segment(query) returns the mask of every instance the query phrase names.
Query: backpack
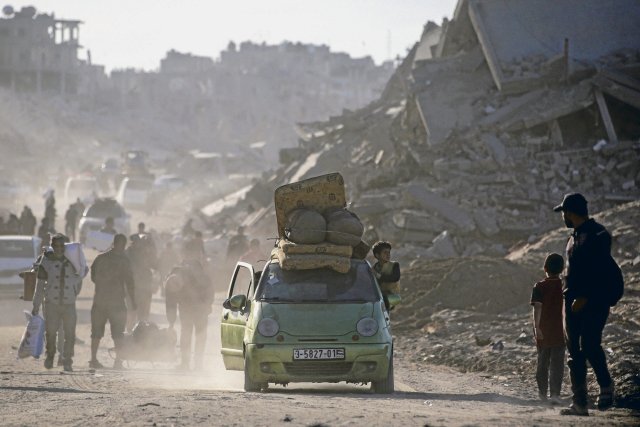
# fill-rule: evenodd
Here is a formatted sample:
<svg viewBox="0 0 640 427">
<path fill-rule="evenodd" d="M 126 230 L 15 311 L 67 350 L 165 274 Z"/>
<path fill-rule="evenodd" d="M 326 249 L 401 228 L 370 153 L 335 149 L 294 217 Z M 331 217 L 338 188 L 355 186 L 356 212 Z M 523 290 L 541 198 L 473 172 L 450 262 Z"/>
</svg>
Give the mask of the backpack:
<svg viewBox="0 0 640 427">
<path fill-rule="evenodd" d="M 605 273 L 606 286 L 605 291 L 605 296 L 609 306 L 615 306 L 622 297 L 624 293 L 624 278 L 621 269 L 612 256 L 609 256 L 607 261 Z"/>
</svg>

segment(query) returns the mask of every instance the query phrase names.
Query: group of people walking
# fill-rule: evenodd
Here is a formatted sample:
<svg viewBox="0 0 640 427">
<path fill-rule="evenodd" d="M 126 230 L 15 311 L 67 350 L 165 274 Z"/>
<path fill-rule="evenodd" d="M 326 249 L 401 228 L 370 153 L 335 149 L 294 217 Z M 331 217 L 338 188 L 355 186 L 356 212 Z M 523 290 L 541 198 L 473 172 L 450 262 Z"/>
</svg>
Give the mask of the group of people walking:
<svg viewBox="0 0 640 427">
<path fill-rule="evenodd" d="M 0 234 L 5 235 L 34 235 L 37 222 L 35 217 L 30 207 L 25 205 L 20 215 L 20 216 L 10 212 L 6 221 L 4 217 L 0 215 Z"/>
<path fill-rule="evenodd" d="M 82 288 L 82 281 L 89 271 L 95 289 L 91 311 L 91 357 L 89 367 L 95 369 L 104 367 L 98 359 L 98 351 L 108 321 L 115 346 L 114 368 L 119 369 L 123 367 L 122 351 L 124 343 L 125 331 L 131 332 L 138 322 L 145 323 L 149 321 L 152 296 L 161 286 L 154 272 L 160 270 L 154 239 L 145 230 L 145 223 L 139 223 L 137 232 L 128 238 L 123 234 L 114 234 L 111 249 L 98 255 L 86 271 L 79 271 L 65 256 L 65 245 L 69 240 L 67 236 L 60 234 L 52 235 L 50 248 L 46 247 L 37 261 L 37 281 L 32 313 L 37 315 L 43 307 L 45 322 L 46 355 L 44 365 L 48 369 L 53 368 L 56 349 L 56 338 L 63 335 L 60 362 L 65 371 L 72 371 L 77 318 L 76 299 Z M 167 318 L 172 329 L 179 315 L 181 327 L 180 343 L 181 351 L 180 369 L 189 369 L 191 354 L 191 338 L 195 331 L 195 368 L 202 368 L 202 359 L 204 352 L 208 319 L 214 294 L 213 285 L 203 266 L 202 244 L 195 238 L 186 241 L 183 246 L 182 257 L 176 255 L 173 259 L 161 258 L 164 263 L 171 263 L 172 267 L 162 275 L 165 290 Z"/>
</svg>

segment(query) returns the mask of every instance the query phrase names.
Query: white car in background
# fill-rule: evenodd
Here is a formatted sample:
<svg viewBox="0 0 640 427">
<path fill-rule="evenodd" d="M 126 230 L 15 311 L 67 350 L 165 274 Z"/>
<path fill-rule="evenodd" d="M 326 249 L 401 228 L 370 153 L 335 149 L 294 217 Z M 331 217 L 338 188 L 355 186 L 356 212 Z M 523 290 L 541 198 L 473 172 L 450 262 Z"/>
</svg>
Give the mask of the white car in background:
<svg viewBox="0 0 640 427">
<path fill-rule="evenodd" d="M 23 280 L 18 274 L 31 269 L 41 250 L 41 239 L 36 236 L 12 235 L 2 235 L 0 238 L 0 295 L 5 296 L 5 295 L 16 296 L 22 295 L 23 285 Z"/>
<path fill-rule="evenodd" d="M 153 180 L 147 178 L 129 177 L 125 177 L 122 181 L 119 187 L 116 197 L 117 202 L 127 209 L 142 210 L 146 210 L 148 206 L 148 200 L 153 187 Z"/>
<path fill-rule="evenodd" d="M 99 198 L 94 201 L 94 203 L 87 207 L 79 221 L 78 228 L 81 243 L 85 243 L 87 235 L 90 231 L 98 231 L 104 227 L 106 218 L 111 217 L 114 219 L 114 227 L 118 233 L 129 235 L 130 230 L 129 217 L 125 210 L 116 200 L 109 198 Z"/>
</svg>

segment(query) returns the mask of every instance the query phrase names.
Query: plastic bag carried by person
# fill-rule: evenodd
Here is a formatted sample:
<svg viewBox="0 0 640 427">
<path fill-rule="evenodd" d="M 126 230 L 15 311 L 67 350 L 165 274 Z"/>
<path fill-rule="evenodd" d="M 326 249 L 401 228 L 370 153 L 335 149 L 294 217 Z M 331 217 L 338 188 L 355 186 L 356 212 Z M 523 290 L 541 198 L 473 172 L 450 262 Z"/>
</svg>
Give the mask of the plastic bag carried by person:
<svg viewBox="0 0 640 427">
<path fill-rule="evenodd" d="M 31 356 L 35 358 L 39 358 L 43 351 L 44 343 L 45 322 L 43 317 L 38 314 L 34 315 L 27 311 L 23 311 L 27 320 L 27 326 L 21 340 L 18 352 L 18 358 L 25 358 Z"/>
</svg>

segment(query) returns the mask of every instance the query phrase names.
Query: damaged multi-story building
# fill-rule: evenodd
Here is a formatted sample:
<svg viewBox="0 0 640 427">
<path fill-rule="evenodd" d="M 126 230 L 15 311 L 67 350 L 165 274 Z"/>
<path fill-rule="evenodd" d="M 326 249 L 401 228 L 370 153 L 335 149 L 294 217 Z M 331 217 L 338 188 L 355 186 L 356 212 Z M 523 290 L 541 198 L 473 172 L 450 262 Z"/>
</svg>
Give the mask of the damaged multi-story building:
<svg viewBox="0 0 640 427">
<path fill-rule="evenodd" d="M 379 97 L 394 68 L 392 61 L 377 66 L 370 57 L 353 58 L 344 53 L 333 52 L 326 46 L 286 42 L 276 45 L 248 42 L 236 43 L 230 42 L 218 59 L 170 50 L 161 61 L 158 73 L 129 69 L 112 71 L 110 76 L 113 86 L 112 97 L 117 111 L 127 111 L 156 121 L 169 122 L 176 120 L 175 128 L 181 132 L 181 140 L 191 147 L 206 150 L 242 152 L 247 155 L 254 155 L 251 144 L 264 141 L 267 148 L 259 153 L 263 167 L 277 163 L 277 149 L 295 144 L 296 136 L 291 124 L 339 113 L 344 109 L 359 108 Z M 165 135 L 159 135 L 158 145 L 170 145 L 163 141 Z"/>
<path fill-rule="evenodd" d="M 76 20 L 56 19 L 54 15 L 37 13 L 34 7 L 28 6 L 16 11 L 10 6 L 5 6 L 2 11 L 4 16 L 0 20 L 0 85 L 20 91 L 55 92 L 64 94 L 77 92 L 80 76 L 80 63 L 78 59 L 80 21 Z"/>
<path fill-rule="evenodd" d="M 259 207 L 261 194 L 280 184 L 339 169 L 351 185 L 348 191 L 352 207 L 376 233 L 371 235 L 400 244 L 398 255 L 442 257 L 482 255 L 505 255 L 511 246 L 530 240 L 558 224 L 551 209 L 566 192 L 581 191 L 588 199 L 593 213 L 640 198 L 640 26 L 640 4 L 633 0 L 459 0 L 452 18 L 440 24 L 428 23 L 419 42 L 413 47 L 388 83 L 381 98 L 362 109 L 335 116 L 326 121 L 299 124 L 299 147 L 281 151 L 282 168 L 247 193 L 247 202 Z M 242 221 L 245 226 L 268 232 L 273 222 L 267 206 L 260 217 L 253 214 Z"/>
</svg>

